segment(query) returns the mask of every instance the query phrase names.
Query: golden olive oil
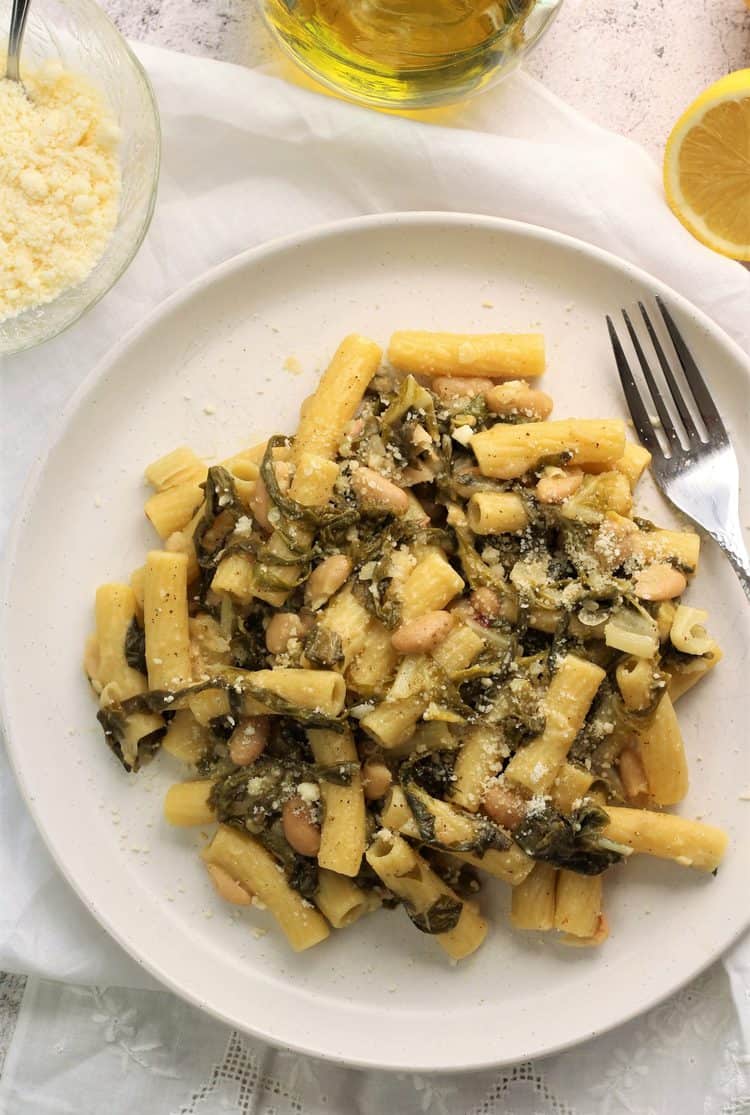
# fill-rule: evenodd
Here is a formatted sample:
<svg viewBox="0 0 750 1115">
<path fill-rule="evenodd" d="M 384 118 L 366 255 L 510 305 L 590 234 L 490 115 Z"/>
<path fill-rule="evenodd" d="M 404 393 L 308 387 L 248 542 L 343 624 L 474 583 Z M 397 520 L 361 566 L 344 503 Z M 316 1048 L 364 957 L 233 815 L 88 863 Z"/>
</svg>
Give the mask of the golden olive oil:
<svg viewBox="0 0 750 1115">
<path fill-rule="evenodd" d="M 304 69 L 332 87 L 371 104 L 395 107 L 421 107 L 458 99 L 488 83 L 502 67 L 512 64 L 523 50 L 526 19 L 535 6 L 535 0 L 264 0 L 265 17 L 284 47 Z"/>
</svg>

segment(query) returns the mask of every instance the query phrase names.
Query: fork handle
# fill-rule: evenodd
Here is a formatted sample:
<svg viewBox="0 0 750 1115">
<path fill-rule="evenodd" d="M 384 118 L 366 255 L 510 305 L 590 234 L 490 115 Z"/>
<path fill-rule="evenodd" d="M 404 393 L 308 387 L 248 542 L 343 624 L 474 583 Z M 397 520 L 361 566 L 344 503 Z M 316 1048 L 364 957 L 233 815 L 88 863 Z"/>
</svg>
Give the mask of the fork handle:
<svg viewBox="0 0 750 1115">
<path fill-rule="evenodd" d="M 725 534 L 721 532 L 710 532 L 726 554 L 742 586 L 746 596 L 750 602 L 750 558 L 740 534 Z"/>
</svg>

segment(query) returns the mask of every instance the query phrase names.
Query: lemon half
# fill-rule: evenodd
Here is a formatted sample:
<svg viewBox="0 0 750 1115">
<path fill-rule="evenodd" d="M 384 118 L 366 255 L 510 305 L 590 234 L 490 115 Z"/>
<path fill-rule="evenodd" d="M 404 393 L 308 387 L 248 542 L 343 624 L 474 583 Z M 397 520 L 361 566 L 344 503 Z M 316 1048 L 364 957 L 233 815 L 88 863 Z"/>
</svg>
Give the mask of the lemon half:
<svg viewBox="0 0 750 1115">
<path fill-rule="evenodd" d="M 664 183 L 668 204 L 679 220 L 695 237 L 715 251 L 739 260 L 750 260 L 750 68 L 733 73 L 715 83 L 693 102 L 676 123 L 668 139 L 664 161 Z"/>
</svg>

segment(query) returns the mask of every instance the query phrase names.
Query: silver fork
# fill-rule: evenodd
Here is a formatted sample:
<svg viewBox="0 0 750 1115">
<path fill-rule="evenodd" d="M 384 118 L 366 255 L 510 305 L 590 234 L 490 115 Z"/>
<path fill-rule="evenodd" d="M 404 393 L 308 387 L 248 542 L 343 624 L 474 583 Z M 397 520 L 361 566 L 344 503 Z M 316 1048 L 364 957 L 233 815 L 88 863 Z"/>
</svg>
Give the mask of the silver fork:
<svg viewBox="0 0 750 1115">
<path fill-rule="evenodd" d="M 750 601 L 750 560 L 743 540 L 739 516 L 739 487 L 737 459 L 725 427 L 698 366 L 664 302 L 657 295 L 656 302 L 670 337 L 696 410 L 705 427 L 707 438 L 701 436 L 643 303 L 638 303 L 646 328 L 682 426 L 682 434 L 678 432 L 629 315 L 623 308 L 622 314 L 666 441 L 666 452 L 662 447 L 610 316 L 606 319 L 620 379 L 635 428 L 642 443 L 652 454 L 652 473 L 657 484 L 671 502 L 712 536 L 726 553 Z"/>
</svg>

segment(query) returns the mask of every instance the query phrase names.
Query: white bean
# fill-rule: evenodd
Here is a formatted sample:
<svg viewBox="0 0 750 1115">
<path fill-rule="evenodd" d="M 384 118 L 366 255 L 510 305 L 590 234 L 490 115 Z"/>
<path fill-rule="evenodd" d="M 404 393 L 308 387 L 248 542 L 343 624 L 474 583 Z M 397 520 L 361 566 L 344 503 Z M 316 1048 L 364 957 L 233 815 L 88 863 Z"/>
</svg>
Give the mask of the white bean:
<svg viewBox="0 0 750 1115">
<path fill-rule="evenodd" d="M 308 806 L 300 796 L 295 795 L 284 803 L 282 814 L 282 826 L 287 841 L 295 851 L 304 856 L 316 856 L 320 848 L 321 838 L 320 828 L 313 821 Z"/>
<path fill-rule="evenodd" d="M 248 501 L 249 508 L 254 518 L 264 531 L 270 532 L 273 528 L 269 515 L 272 505 L 264 479 L 259 475 L 256 480 L 254 490 Z M 287 492 L 291 484 L 292 466 L 288 461 L 276 461 L 273 465 L 274 472 L 281 492 Z"/>
<path fill-rule="evenodd" d="M 634 749 L 627 747 L 620 752 L 618 763 L 618 770 L 628 802 L 636 801 L 648 793 L 648 781 L 641 757 Z"/>
<path fill-rule="evenodd" d="M 580 487 L 583 480 L 583 472 L 578 469 L 572 469 L 565 471 L 552 472 L 541 477 L 535 488 L 537 498 L 540 502 L 550 504 L 560 503 L 572 495 Z"/>
<path fill-rule="evenodd" d="M 417 653 L 426 653 L 436 648 L 447 636 L 455 625 L 455 617 L 447 611 L 431 611 L 407 623 L 401 625 L 391 636 L 391 643 L 395 650 L 402 654 Z"/>
<path fill-rule="evenodd" d="M 409 507 L 409 498 L 405 491 L 377 472 L 366 467 L 361 467 L 352 474 L 352 487 L 357 497 L 365 508 L 392 513 L 396 515 L 403 515 Z"/>
<path fill-rule="evenodd" d="M 441 398 L 447 401 L 458 398 L 468 398 L 480 395 L 484 395 L 493 388 L 494 384 L 491 379 L 478 377 L 436 377 L 430 385 L 433 391 Z"/>
<path fill-rule="evenodd" d="M 499 781 L 494 781 L 486 791 L 482 805 L 484 810 L 491 819 L 511 831 L 519 825 L 526 815 L 527 805 L 522 797 Z"/>
<path fill-rule="evenodd" d="M 231 761 L 238 766 L 250 765 L 257 760 L 267 746 L 270 727 L 269 716 L 256 716 L 243 721 L 235 728 L 229 741 L 229 753 Z"/>
<path fill-rule="evenodd" d="M 388 767 L 381 761 L 374 759 L 370 759 L 365 762 L 362 769 L 362 782 L 365 799 L 372 801 L 377 800 L 383 797 L 390 787 L 392 782 L 392 774 Z"/>
<path fill-rule="evenodd" d="M 271 619 L 266 630 L 266 646 L 271 654 L 280 654 L 286 651 L 289 641 L 294 638 L 301 638 L 305 631 L 305 625 L 298 615 L 292 613 L 276 613 Z"/>
<path fill-rule="evenodd" d="M 305 589 L 305 602 L 313 611 L 318 609 L 345 583 L 352 570 L 352 564 L 349 558 L 343 554 L 337 554 L 327 558 L 315 568 L 308 579 Z"/>
<path fill-rule="evenodd" d="M 214 864 L 205 864 L 215 889 L 221 898 L 235 905 L 246 906 L 251 904 L 253 895 L 239 883 L 223 868 Z"/>
<path fill-rule="evenodd" d="M 525 381 L 517 380 L 494 386 L 485 396 L 488 409 L 494 413 L 507 416 L 522 416 L 537 420 L 546 419 L 552 411 L 553 401 L 549 395 L 542 391 L 530 387 Z"/>
</svg>

